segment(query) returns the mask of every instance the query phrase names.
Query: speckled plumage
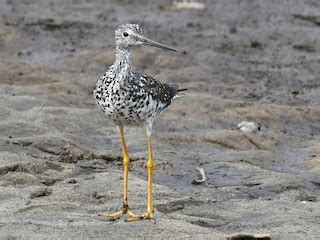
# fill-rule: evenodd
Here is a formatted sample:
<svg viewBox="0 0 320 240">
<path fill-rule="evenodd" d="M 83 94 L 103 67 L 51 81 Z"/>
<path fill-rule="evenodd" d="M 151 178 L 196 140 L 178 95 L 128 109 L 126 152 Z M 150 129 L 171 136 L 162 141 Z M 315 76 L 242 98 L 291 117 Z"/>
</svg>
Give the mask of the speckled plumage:
<svg viewBox="0 0 320 240">
<path fill-rule="evenodd" d="M 97 103 L 109 118 L 113 120 L 115 124 L 120 126 L 129 125 L 139 125 L 145 123 L 152 123 L 153 119 L 163 111 L 171 102 L 175 98 L 178 91 L 177 86 L 173 85 L 172 86 L 158 81 L 151 77 L 144 74 L 138 73 L 132 71 L 130 48 L 122 47 L 120 39 L 122 34 L 121 29 L 129 27 L 138 33 L 141 33 L 141 29 L 138 25 L 130 24 L 129 26 L 127 23 L 125 27 L 121 26 L 116 30 L 116 43 L 117 41 L 116 58 L 114 64 L 110 66 L 106 73 L 101 77 L 97 83 L 94 95 Z"/>
<path fill-rule="evenodd" d="M 94 96 L 97 103 L 108 117 L 118 126 L 123 155 L 124 177 L 124 183 L 123 206 L 120 211 L 113 213 L 101 213 L 100 216 L 108 217 L 111 221 L 121 218 L 124 214 L 128 215 L 127 221 L 132 221 L 148 219 L 155 224 L 155 219 L 153 215 L 153 202 L 152 189 L 154 169 L 155 166 L 153 157 L 152 144 L 152 128 L 153 120 L 170 104 L 173 99 L 177 97 L 177 93 L 180 91 L 176 85 L 168 85 L 160 82 L 151 77 L 144 74 L 134 72 L 132 69 L 130 49 L 143 44 L 153 46 L 172 51 L 176 50 L 168 46 L 156 42 L 143 36 L 141 29 L 137 24 L 123 24 L 117 28 L 115 32 L 116 44 L 116 56 L 115 61 L 109 68 L 105 74 L 99 80 L 94 91 Z M 145 125 L 148 142 L 148 159 L 147 163 L 148 173 L 148 203 L 146 215 L 138 215 L 132 212 L 128 204 L 128 190 L 129 164 L 130 160 L 125 141 L 124 132 L 124 126 L 129 125 L 144 125 Z"/>
</svg>

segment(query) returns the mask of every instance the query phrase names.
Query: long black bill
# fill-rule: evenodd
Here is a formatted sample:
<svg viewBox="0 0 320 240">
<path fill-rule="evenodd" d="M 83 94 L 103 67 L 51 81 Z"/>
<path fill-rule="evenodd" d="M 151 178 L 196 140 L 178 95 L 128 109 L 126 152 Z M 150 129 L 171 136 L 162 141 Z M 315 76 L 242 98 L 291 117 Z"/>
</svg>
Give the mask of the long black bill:
<svg viewBox="0 0 320 240">
<path fill-rule="evenodd" d="M 177 52 L 177 50 L 173 48 L 160 43 L 158 43 L 154 41 L 143 36 L 140 36 L 140 39 L 143 44 L 156 47 L 163 49 Z"/>
</svg>

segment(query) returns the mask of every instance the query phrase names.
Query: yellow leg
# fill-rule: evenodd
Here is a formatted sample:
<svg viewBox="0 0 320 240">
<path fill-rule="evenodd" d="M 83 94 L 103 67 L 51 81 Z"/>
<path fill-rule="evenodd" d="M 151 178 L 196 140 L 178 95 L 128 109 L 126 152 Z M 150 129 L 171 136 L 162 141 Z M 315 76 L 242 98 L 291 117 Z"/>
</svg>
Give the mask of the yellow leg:
<svg viewBox="0 0 320 240">
<path fill-rule="evenodd" d="M 128 181 L 129 163 L 129 158 L 127 148 L 125 141 L 123 130 L 123 128 L 120 128 L 120 137 L 122 148 L 123 158 L 124 176 L 124 187 L 123 202 L 123 206 L 124 208 L 128 206 Z"/>
<path fill-rule="evenodd" d="M 148 172 L 148 199 L 147 212 L 144 216 L 145 219 L 150 219 L 151 221 L 151 222 L 155 223 L 155 219 L 153 215 L 154 210 L 153 209 L 153 197 L 152 192 L 153 186 L 153 181 L 154 167 L 155 167 L 154 163 L 152 147 L 152 137 L 150 136 L 148 136 L 148 160 L 147 164 Z"/>
<path fill-rule="evenodd" d="M 113 213 L 102 213 L 98 215 L 100 216 L 107 217 L 111 220 L 115 220 L 121 218 L 123 215 L 128 214 L 128 220 L 136 220 L 143 219 L 143 216 L 137 215 L 132 212 L 128 205 L 128 182 L 129 162 L 129 157 L 126 145 L 124 136 L 123 127 L 120 127 L 120 137 L 122 148 L 123 157 L 124 177 L 124 183 L 123 202 L 123 206 L 121 210 L 117 212 Z"/>
<path fill-rule="evenodd" d="M 153 215 L 153 203 L 152 188 L 153 180 L 154 166 L 155 168 L 153 157 L 152 144 L 152 140 L 151 136 L 148 136 L 148 160 L 147 164 L 148 172 L 148 198 L 147 213 L 142 216 L 128 218 L 128 221 L 133 221 L 145 219 L 149 219 L 152 223 L 156 223 L 155 219 Z"/>
</svg>

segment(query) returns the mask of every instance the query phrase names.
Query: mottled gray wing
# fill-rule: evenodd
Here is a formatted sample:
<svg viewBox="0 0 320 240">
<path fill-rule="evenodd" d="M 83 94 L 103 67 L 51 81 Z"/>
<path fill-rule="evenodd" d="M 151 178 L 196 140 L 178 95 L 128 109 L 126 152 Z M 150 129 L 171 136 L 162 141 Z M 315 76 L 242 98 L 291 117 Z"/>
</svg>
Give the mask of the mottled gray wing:
<svg viewBox="0 0 320 240">
<path fill-rule="evenodd" d="M 178 91 L 178 86 L 176 85 L 170 85 L 163 83 L 160 82 L 154 79 L 153 77 L 146 75 L 138 73 L 134 73 L 133 80 L 134 78 L 135 84 L 135 85 L 139 86 L 144 93 L 144 94 L 152 96 L 153 100 L 160 101 L 165 104 L 168 105 L 170 104 L 172 99 L 174 98 Z"/>
</svg>

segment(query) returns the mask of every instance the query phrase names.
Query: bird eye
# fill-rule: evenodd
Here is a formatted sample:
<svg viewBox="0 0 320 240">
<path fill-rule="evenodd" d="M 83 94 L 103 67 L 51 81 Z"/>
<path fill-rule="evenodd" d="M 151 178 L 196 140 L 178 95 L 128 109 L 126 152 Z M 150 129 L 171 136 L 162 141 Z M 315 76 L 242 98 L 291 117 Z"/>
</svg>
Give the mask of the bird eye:
<svg viewBox="0 0 320 240">
<path fill-rule="evenodd" d="M 128 37 L 130 35 L 126 32 L 124 32 L 123 35 L 124 37 Z"/>
</svg>

